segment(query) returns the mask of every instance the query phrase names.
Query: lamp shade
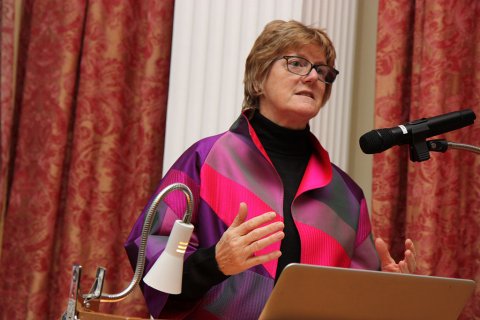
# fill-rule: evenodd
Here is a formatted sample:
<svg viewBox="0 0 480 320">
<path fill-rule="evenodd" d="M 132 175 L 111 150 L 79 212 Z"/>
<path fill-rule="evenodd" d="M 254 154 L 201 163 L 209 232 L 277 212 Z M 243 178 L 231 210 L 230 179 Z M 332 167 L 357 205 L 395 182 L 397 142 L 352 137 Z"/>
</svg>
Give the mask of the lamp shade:
<svg viewBox="0 0 480 320">
<path fill-rule="evenodd" d="M 184 255 L 194 228 L 192 224 L 183 222 L 182 220 L 176 220 L 170 235 L 165 249 L 157 260 L 142 280 L 149 286 L 160 291 L 172 294 L 177 294 L 181 293 Z"/>
</svg>

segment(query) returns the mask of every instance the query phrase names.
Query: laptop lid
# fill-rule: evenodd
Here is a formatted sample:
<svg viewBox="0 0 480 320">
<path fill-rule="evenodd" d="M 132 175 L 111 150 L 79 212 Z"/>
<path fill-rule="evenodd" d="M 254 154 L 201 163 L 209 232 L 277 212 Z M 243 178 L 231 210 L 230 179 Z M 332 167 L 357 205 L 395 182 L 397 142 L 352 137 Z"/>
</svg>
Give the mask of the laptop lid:
<svg viewBox="0 0 480 320">
<path fill-rule="evenodd" d="M 318 266 L 294 263 L 287 266 L 280 276 L 260 316 L 260 320 L 299 319 L 359 320 L 394 320 L 457 319 L 464 306 L 472 294 L 476 283 L 472 280 L 427 276 L 364 270 Z"/>
</svg>

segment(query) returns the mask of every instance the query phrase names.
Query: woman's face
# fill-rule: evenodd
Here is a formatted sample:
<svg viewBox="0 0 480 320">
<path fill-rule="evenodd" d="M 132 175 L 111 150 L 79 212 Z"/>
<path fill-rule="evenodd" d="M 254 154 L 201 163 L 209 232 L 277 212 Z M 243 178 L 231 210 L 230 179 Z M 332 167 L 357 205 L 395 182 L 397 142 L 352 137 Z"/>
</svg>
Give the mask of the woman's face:
<svg viewBox="0 0 480 320">
<path fill-rule="evenodd" d="M 263 90 L 259 100 L 260 104 L 260 113 L 267 118 L 278 125 L 292 129 L 301 129 L 305 128 L 311 118 L 316 116 L 321 108 L 326 84 L 318 80 L 317 72 L 313 69 L 308 75 L 302 76 L 289 72 L 286 66 L 287 61 L 284 59 L 279 59 L 273 63 L 265 81 L 263 84 Z M 323 52 L 319 46 L 315 45 L 308 45 L 296 50 L 290 50 L 279 56 L 297 56 L 305 58 L 314 64 L 325 64 L 326 60 Z"/>
</svg>

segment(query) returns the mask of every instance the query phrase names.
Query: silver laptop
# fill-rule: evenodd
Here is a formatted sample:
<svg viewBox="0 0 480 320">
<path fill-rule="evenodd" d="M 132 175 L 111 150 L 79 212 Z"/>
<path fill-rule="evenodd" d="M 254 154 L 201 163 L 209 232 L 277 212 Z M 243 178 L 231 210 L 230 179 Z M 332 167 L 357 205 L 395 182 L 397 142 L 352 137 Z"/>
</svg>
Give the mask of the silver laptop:
<svg viewBox="0 0 480 320">
<path fill-rule="evenodd" d="M 475 282 L 471 280 L 373 271 L 317 266 L 302 264 L 289 264 L 281 274 L 263 310 L 259 319 L 264 320 L 297 319 L 360 320 L 431 320 L 450 320 L 457 319 L 475 289 Z"/>
</svg>

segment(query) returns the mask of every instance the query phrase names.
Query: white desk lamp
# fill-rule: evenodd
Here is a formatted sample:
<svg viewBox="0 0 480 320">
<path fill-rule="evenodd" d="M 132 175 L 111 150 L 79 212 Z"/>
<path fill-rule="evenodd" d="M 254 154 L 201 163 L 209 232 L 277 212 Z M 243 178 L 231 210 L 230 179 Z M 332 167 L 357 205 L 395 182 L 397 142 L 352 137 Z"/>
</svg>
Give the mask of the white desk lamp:
<svg viewBox="0 0 480 320">
<path fill-rule="evenodd" d="M 182 220 L 176 220 L 170 235 L 165 249 L 144 278 L 144 282 L 149 286 L 163 292 L 177 294 L 181 292 L 184 255 L 194 228 L 191 222 L 193 207 L 193 196 L 191 190 L 185 185 L 180 183 L 176 183 L 168 186 L 159 193 L 154 199 L 148 209 L 143 225 L 136 267 L 133 278 L 128 286 L 122 292 L 114 294 L 102 293 L 103 286 L 105 275 L 105 268 L 101 267 L 97 268 L 97 273 L 95 281 L 89 293 L 85 295 L 80 295 L 80 286 L 81 266 L 74 264 L 67 311 L 62 315 L 62 320 L 78 320 L 77 303 L 78 298 L 83 298 L 82 306 L 89 310 L 92 300 L 100 302 L 114 302 L 121 301 L 129 295 L 139 283 L 144 271 L 147 239 L 151 231 L 152 223 L 159 204 L 169 192 L 176 190 L 181 190 L 185 194 L 187 205 L 186 211 Z"/>
</svg>

